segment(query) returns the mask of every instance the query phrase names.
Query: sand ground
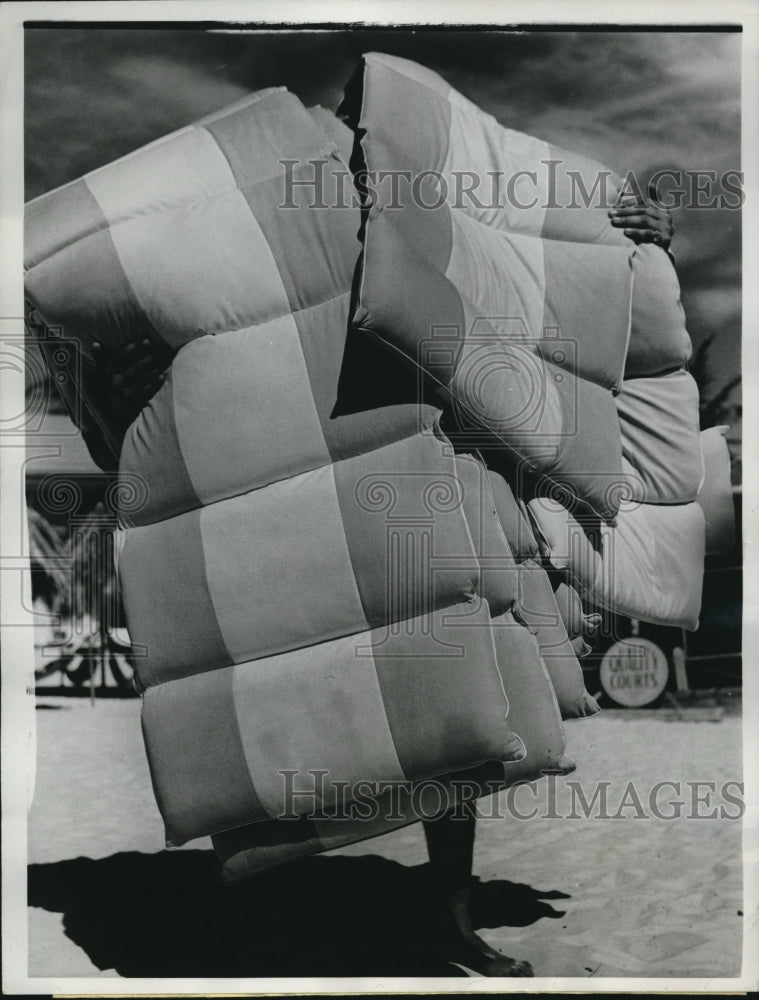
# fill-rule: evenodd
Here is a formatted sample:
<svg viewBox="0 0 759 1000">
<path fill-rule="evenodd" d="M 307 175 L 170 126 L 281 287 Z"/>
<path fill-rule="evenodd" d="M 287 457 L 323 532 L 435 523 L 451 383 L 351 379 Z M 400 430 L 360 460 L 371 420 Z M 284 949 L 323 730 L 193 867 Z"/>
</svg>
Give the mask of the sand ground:
<svg viewBox="0 0 759 1000">
<path fill-rule="evenodd" d="M 29 828 L 29 974 L 33 976 L 157 976 L 462 975 L 439 932 L 439 917 L 426 890 L 425 846 L 421 824 L 338 852 L 290 865 L 230 889 L 219 886 L 217 865 L 208 841 L 195 842 L 178 851 L 163 851 L 162 825 L 153 798 L 140 733 L 138 700 L 40 697 L 37 701 L 37 775 Z M 718 977 L 739 975 L 742 937 L 741 826 L 724 784 L 741 780 L 741 721 L 736 714 L 685 712 L 679 721 L 663 714 L 619 712 L 567 724 L 568 750 L 579 768 L 569 777 L 522 788 L 516 797 L 483 800 L 476 845 L 475 872 L 482 880 L 475 899 L 475 920 L 487 940 L 511 955 L 530 960 L 539 976 Z M 586 818 L 567 781 L 578 782 L 586 800 L 606 781 L 606 809 L 598 801 Z M 670 800 L 683 801 L 680 818 L 662 819 L 652 813 L 650 797 L 657 781 L 680 782 L 680 789 L 662 788 L 654 804 L 665 814 L 678 811 Z M 714 782 L 697 790 L 703 800 L 693 805 L 694 788 L 684 782 Z M 528 822 L 514 814 L 539 810 Z"/>
</svg>

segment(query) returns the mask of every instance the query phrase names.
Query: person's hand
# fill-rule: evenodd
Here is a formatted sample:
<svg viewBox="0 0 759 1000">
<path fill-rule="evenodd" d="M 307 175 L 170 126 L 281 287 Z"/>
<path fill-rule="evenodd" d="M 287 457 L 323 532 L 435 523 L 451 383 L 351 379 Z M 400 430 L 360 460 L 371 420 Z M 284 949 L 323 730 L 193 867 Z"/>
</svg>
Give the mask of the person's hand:
<svg viewBox="0 0 759 1000">
<path fill-rule="evenodd" d="M 129 343 L 107 358 L 101 344 L 93 342 L 93 355 L 96 365 L 107 380 L 114 394 L 124 410 L 135 415 L 144 407 L 160 388 L 165 378 L 166 359 L 161 359 L 149 340 L 143 339 Z"/>
<path fill-rule="evenodd" d="M 637 244 L 646 243 L 653 243 L 667 250 L 675 233 L 670 210 L 661 206 L 654 200 L 653 192 L 649 189 L 649 199 L 643 202 L 633 194 L 625 195 L 617 206 L 608 213 L 613 227 L 623 229 L 624 235 Z"/>
</svg>

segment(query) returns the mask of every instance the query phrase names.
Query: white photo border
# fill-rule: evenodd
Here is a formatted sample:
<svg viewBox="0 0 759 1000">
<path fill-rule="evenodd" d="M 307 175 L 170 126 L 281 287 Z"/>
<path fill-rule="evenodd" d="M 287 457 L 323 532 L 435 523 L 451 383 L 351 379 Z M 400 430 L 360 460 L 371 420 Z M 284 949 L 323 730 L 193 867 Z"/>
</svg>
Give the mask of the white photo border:
<svg viewBox="0 0 759 1000">
<path fill-rule="evenodd" d="M 759 2 L 712 3 L 701 0 L 637 0 L 630 2 L 535 0 L 528 6 L 515 0 L 419 3 L 392 0 L 334 0 L 324 3 L 258 0 L 169 0 L 118 2 L 7 2 L 0 7 L 1 124 L 0 209 L 3 230 L 0 293 L 1 332 L 23 337 L 22 247 L 23 181 L 23 22 L 229 22 L 231 27 L 251 23 L 276 26 L 413 25 L 551 26 L 659 27 L 669 25 L 740 25 L 742 29 L 742 155 L 746 194 L 743 221 L 743 332 L 742 363 L 745 413 L 743 451 L 744 485 L 744 619 L 743 648 L 748 654 L 743 683 L 743 750 L 746 812 L 743 821 L 744 903 L 744 957 L 741 977 L 713 979 L 638 978 L 537 978 L 529 980 L 453 978 L 395 979 L 157 979 L 112 977 L 32 978 L 27 975 L 26 852 L 27 811 L 34 785 L 34 673 L 32 624 L 20 598 L 29 578 L 21 554 L 27 551 L 23 481 L 24 446 L 0 439 L 0 495 L 3 509 L 0 531 L 0 606 L 2 610 L 2 832 L 3 986 L 4 994 L 127 995 L 199 995 L 409 993 L 497 993 L 529 991 L 601 993 L 642 992 L 735 993 L 759 987 L 759 724 L 759 677 L 751 661 L 751 652 L 759 647 L 759 568 L 755 543 L 759 535 L 759 364 L 759 140 Z M 0 396 L 3 418 L 24 412 L 23 382 L 0 366 Z"/>
</svg>

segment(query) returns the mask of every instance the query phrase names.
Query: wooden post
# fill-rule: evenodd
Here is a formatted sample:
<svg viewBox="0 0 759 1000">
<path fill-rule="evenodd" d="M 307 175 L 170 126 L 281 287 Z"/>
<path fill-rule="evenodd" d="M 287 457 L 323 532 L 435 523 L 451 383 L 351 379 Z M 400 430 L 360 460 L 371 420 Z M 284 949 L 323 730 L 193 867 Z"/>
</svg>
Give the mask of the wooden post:
<svg viewBox="0 0 759 1000">
<path fill-rule="evenodd" d="M 687 674 L 685 651 L 680 647 L 675 647 L 672 652 L 672 658 L 675 672 L 676 690 L 679 692 L 688 692 L 689 688 Z"/>
</svg>

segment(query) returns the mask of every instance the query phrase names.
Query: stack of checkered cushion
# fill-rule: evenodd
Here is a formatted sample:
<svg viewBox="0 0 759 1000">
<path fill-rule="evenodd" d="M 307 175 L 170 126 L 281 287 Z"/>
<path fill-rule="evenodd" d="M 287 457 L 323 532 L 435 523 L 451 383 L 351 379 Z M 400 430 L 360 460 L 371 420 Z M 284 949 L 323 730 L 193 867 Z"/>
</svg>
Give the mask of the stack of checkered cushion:
<svg viewBox="0 0 759 1000">
<path fill-rule="evenodd" d="M 128 489 L 117 546 L 119 575 L 143 698 L 143 729 L 154 786 L 170 844 L 255 823 L 266 840 L 292 841 L 291 826 L 276 817 L 331 809 L 359 783 L 413 783 L 497 760 L 500 783 L 560 766 L 564 745 L 559 709 L 534 633 L 517 613 L 520 591 L 516 561 L 497 520 L 493 481 L 476 459 L 455 457 L 439 426 L 440 409 L 419 402 L 415 379 L 404 381 L 394 364 L 349 330 L 351 280 L 360 248 L 358 210 L 312 208 L 308 184 L 291 188 L 295 206 L 288 208 L 282 160 L 295 162 L 294 179 L 307 179 L 320 161 L 327 190 L 346 185 L 350 133 L 332 115 L 307 109 L 283 90 L 251 98 L 32 203 L 28 213 L 26 290 L 30 305 L 81 347 L 82 369 L 70 408 L 96 430 L 104 450 L 120 448 L 119 470 L 125 486 L 139 483 L 140 504 Z M 164 385 L 120 439 L 116 416 L 90 359 L 94 339 L 114 350 L 137 336 L 176 352 Z M 593 712 L 545 573 L 535 566 L 543 603 L 531 609 L 559 634 L 552 667 L 565 716 Z M 503 481 L 497 502 L 528 542 L 527 521 Z M 315 798 L 308 794 L 320 769 L 329 774 Z M 351 839 L 374 833 L 361 824 Z"/>
<path fill-rule="evenodd" d="M 636 247 L 610 221 L 598 194 L 584 208 L 578 191 L 593 192 L 602 178 L 608 203 L 615 201 L 622 182 L 598 164 L 503 127 L 430 71 L 407 60 L 371 53 L 346 100 L 346 111 L 360 131 L 364 166 L 374 184 L 364 234 L 364 252 L 355 319 L 357 325 L 419 366 L 442 389 L 458 413 L 460 426 L 476 426 L 491 443 L 508 449 L 521 472 L 520 483 L 540 533 L 544 555 L 554 567 L 567 570 L 582 592 L 597 604 L 637 618 L 695 628 L 700 604 L 704 519 L 696 498 L 703 478 L 696 384 L 683 367 L 690 353 L 676 277 L 664 252 L 650 243 Z M 491 177 L 502 179 L 494 197 Z"/>
<path fill-rule="evenodd" d="M 480 214 L 443 203 L 433 212 L 408 201 L 401 212 L 379 201 L 363 222 L 350 197 L 351 132 L 322 108 L 308 111 L 286 90 L 264 91 L 29 204 L 25 283 L 30 306 L 80 345 L 81 369 L 65 383 L 70 408 L 97 457 L 117 453 L 125 500 L 118 543 L 118 568 L 143 700 L 143 728 L 153 782 L 170 844 L 211 833 L 230 880 L 277 863 L 380 833 L 423 816 L 425 781 L 460 795 L 459 778 L 476 795 L 565 766 L 562 719 L 594 714 L 575 654 L 585 651 L 585 618 L 577 589 L 604 605 L 653 619 L 695 624 L 704 520 L 694 500 L 701 473 L 692 381 L 680 368 L 689 351 L 672 270 L 657 248 L 632 250 L 594 210 Z M 432 74 L 403 60 L 374 55 L 366 59 L 359 116 L 371 170 L 525 170 L 550 151 L 537 141 L 503 129 Z M 90 352 L 94 339 L 112 350 L 140 336 L 174 356 L 165 384 L 124 434 Z M 389 819 L 382 794 L 360 820 L 334 811 L 362 782 L 406 789 Z M 650 589 L 675 586 L 665 605 Z M 611 545 L 625 577 L 612 573 Z M 602 548 L 589 537 L 588 516 Z"/>
</svg>

